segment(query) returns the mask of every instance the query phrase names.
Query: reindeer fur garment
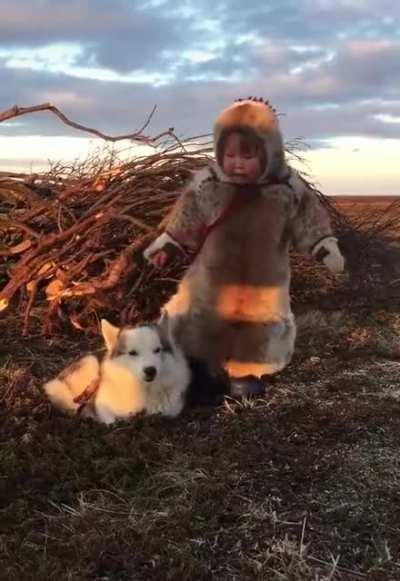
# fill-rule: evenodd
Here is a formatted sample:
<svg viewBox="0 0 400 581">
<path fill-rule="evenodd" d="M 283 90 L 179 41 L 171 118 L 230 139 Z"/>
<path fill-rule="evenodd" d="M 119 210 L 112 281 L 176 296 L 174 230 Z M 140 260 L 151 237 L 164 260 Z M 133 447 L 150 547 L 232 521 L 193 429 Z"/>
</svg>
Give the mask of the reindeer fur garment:
<svg viewBox="0 0 400 581">
<path fill-rule="evenodd" d="M 238 186 L 228 182 L 217 162 L 197 172 L 178 200 L 167 221 L 166 234 L 180 246 L 197 252 L 196 258 L 182 280 L 176 293 L 165 306 L 173 323 L 175 337 L 187 355 L 204 359 L 209 363 L 211 370 L 216 370 L 222 365 L 231 376 L 239 377 L 251 374 L 259 377 L 279 371 L 290 361 L 294 346 L 296 331 L 289 298 L 290 273 L 289 248 L 310 253 L 326 239 L 335 245 L 329 218 L 316 193 L 285 162 L 282 141 L 274 111 L 266 103 L 246 100 L 236 103 L 222 113 L 215 125 L 214 132 L 216 153 L 221 133 L 231 127 L 244 126 L 251 129 L 263 140 L 268 161 L 266 169 L 255 184 Z"/>
</svg>

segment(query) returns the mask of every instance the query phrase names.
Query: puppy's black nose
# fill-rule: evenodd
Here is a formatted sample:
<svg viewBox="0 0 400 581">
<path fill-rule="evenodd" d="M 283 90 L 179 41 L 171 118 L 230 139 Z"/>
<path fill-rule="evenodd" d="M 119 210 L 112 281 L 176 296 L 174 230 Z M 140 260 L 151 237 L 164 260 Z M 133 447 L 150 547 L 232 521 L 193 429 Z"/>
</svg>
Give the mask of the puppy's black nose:
<svg viewBox="0 0 400 581">
<path fill-rule="evenodd" d="M 143 369 L 144 374 L 146 382 L 147 381 L 151 381 L 155 378 L 156 374 L 156 368 L 153 366 L 148 366 Z"/>
</svg>

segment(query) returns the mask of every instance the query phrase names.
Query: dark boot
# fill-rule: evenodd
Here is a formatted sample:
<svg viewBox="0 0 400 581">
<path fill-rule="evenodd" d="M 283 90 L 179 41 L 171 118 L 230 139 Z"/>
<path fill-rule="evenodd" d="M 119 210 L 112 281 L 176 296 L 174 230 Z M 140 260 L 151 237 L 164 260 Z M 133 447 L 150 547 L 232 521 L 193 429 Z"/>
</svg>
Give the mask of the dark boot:
<svg viewBox="0 0 400 581">
<path fill-rule="evenodd" d="M 222 404 L 225 396 L 230 394 L 230 382 L 227 374 L 222 368 L 218 374 L 212 374 L 209 370 L 207 362 L 196 358 L 190 358 L 188 359 L 191 370 L 192 378 L 188 389 L 187 398 L 187 405 L 192 406 L 204 405 L 207 406 L 218 406 Z"/>
<path fill-rule="evenodd" d="M 265 392 L 265 383 L 261 379 L 256 377 L 252 375 L 241 377 L 231 377 L 231 391 L 230 395 L 235 398 L 248 397 L 252 397 L 263 396 Z"/>
</svg>

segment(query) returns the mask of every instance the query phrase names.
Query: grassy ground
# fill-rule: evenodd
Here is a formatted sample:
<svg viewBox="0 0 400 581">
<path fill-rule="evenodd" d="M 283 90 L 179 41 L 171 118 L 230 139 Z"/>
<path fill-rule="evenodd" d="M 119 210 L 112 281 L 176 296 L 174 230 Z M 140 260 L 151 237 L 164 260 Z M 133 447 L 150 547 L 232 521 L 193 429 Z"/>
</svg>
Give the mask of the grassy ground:
<svg viewBox="0 0 400 581">
<path fill-rule="evenodd" d="M 64 416 L 49 407 L 39 386 L 81 350 L 96 347 L 96 343 L 37 338 L 23 340 L 5 321 L 0 325 L 5 344 L 0 355 L 0 578 L 6 580 L 64 581 L 183 580 L 394 580 L 400 579 L 400 341 L 400 313 L 386 310 L 353 316 L 333 312 L 328 318 L 316 314 L 302 321 L 296 356 L 287 370 L 272 379 L 265 399 L 241 402 L 227 401 L 219 409 L 193 408 L 177 419 L 139 418 L 110 428 Z"/>
</svg>

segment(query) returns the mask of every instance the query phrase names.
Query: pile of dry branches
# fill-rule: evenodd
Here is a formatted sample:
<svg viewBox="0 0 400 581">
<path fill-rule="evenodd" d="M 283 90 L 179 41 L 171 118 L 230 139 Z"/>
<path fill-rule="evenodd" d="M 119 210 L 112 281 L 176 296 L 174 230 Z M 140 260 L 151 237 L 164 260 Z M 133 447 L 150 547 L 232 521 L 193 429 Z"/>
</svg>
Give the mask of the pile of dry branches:
<svg viewBox="0 0 400 581">
<path fill-rule="evenodd" d="M 84 163 L 69 165 L 53 164 L 48 172 L 40 175 L 0 172 L 0 311 L 12 312 L 26 336 L 33 325 L 50 334 L 64 325 L 89 330 L 96 327 L 98 316 L 107 316 L 122 324 L 155 317 L 160 307 L 174 288 L 186 265 L 176 263 L 161 274 L 142 261 L 141 254 L 143 249 L 156 234 L 156 228 L 172 204 L 191 171 L 205 164 L 209 147 L 192 153 L 176 139 L 171 128 L 162 135 L 170 139 L 153 154 L 122 162 L 113 151 L 105 150 L 88 158 Z M 400 270 L 398 243 L 400 228 L 400 202 L 381 212 L 361 215 L 358 221 L 350 220 L 338 212 L 334 204 L 320 194 L 330 213 L 347 261 L 349 275 L 343 278 L 331 277 L 304 258 L 294 257 L 293 293 L 295 302 L 320 301 L 328 296 L 332 307 L 339 300 L 347 304 L 352 300 L 364 303 L 374 297 L 386 298 L 389 288 L 396 299 L 399 294 Z"/>
<path fill-rule="evenodd" d="M 122 163 L 111 153 L 92 157 L 81 164 L 69 167 L 56 164 L 45 175 L 0 174 L 0 310 L 15 307 L 23 319 L 23 331 L 27 335 L 29 321 L 32 315 L 44 324 L 46 332 L 50 332 L 56 320 L 70 320 L 75 327 L 87 326 L 97 311 L 105 313 L 120 309 L 122 318 L 131 321 L 138 317 L 135 291 L 143 293 L 141 305 L 146 314 L 157 311 L 165 293 L 154 289 L 154 278 L 161 284 L 166 282 L 173 283 L 174 274 L 178 277 L 178 265 L 172 266 L 163 279 L 156 278 L 154 270 L 141 261 L 141 251 L 155 235 L 155 228 L 165 214 L 192 170 L 204 165 L 204 154 L 188 154 L 177 145 L 159 153 Z M 151 297 L 148 292 L 149 281 L 153 282 Z"/>
</svg>

